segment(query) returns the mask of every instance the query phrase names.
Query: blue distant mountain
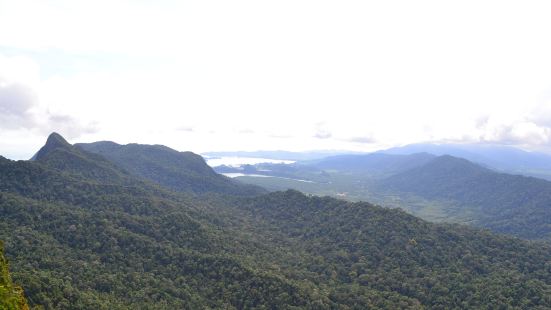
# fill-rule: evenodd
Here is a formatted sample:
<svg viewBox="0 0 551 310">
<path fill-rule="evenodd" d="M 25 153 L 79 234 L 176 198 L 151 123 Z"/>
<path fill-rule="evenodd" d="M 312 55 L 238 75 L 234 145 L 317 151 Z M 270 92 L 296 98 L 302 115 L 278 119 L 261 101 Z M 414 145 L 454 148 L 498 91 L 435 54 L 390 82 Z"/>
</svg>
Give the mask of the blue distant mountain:
<svg viewBox="0 0 551 310">
<path fill-rule="evenodd" d="M 319 160 L 306 162 L 301 162 L 304 166 L 314 167 L 321 170 L 326 170 L 368 175 L 372 176 L 393 174 L 423 165 L 427 163 L 436 156 L 425 152 L 419 153 L 403 155 L 378 153 L 360 154 L 351 154 L 331 156 Z"/>
<path fill-rule="evenodd" d="M 514 147 L 482 144 L 412 144 L 404 146 L 393 148 L 381 151 L 379 153 L 404 155 L 424 152 L 439 156 L 442 155 L 449 155 L 464 158 L 487 167 L 500 171 L 538 177 L 551 180 L 551 156 L 543 153 L 525 151 Z"/>
</svg>

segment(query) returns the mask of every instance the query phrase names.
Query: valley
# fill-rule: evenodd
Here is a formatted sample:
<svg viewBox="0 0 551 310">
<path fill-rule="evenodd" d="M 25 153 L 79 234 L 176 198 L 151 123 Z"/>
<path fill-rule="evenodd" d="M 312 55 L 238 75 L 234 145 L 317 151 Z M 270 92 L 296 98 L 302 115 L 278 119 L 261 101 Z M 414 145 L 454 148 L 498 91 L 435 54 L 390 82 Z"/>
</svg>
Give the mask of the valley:
<svg viewBox="0 0 551 310">
<path fill-rule="evenodd" d="M 426 153 L 406 155 L 376 153 L 364 155 L 341 155 L 315 161 L 307 161 L 290 164 L 260 164 L 237 167 L 219 166 L 214 169 L 219 172 L 238 171 L 245 175 L 238 175 L 236 179 L 272 190 L 294 189 L 316 195 L 327 195 L 351 201 L 367 201 L 390 208 L 400 208 L 414 215 L 429 221 L 467 224 L 528 239 L 541 240 L 551 239 L 549 221 L 551 201 L 551 182 L 545 180 L 527 176 L 508 174 L 460 158 L 447 155 L 438 156 Z M 263 175 L 263 178 L 247 174 Z M 306 180 L 311 182 L 299 182 L 295 180 Z"/>
</svg>

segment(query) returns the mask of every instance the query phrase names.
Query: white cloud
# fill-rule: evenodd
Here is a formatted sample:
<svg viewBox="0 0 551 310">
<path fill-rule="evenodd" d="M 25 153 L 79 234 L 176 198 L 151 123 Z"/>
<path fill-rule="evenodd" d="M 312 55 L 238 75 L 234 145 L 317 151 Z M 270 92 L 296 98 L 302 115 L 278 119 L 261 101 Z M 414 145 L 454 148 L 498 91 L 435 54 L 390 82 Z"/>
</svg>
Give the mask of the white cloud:
<svg viewBox="0 0 551 310">
<path fill-rule="evenodd" d="M 521 121 L 511 124 L 500 124 L 496 126 L 492 126 L 490 130 L 486 130 L 481 138 L 482 142 L 490 142 L 514 145 L 535 145 L 546 144 L 550 142 L 551 134 L 550 136 L 551 131 L 549 128 L 537 126 L 536 124 L 530 122 Z"/>
<path fill-rule="evenodd" d="M 17 137 L 17 131 L 26 135 L 40 135 L 44 136 L 53 131 L 57 131 L 65 135 L 69 138 L 78 137 L 85 133 L 91 133 L 95 132 L 95 128 L 90 124 L 82 123 L 70 115 L 59 112 L 52 112 L 47 105 L 43 105 L 41 101 L 43 97 L 39 90 L 42 85 L 39 76 L 39 66 L 30 59 L 23 57 L 7 57 L 0 54 L 0 128 L 4 133 L 9 132 L 14 132 Z"/>
<path fill-rule="evenodd" d="M 0 0 L 0 53 L 18 57 L 0 57 L 0 77 L 9 76 L 12 82 L 29 88 L 35 96 L 32 106 L 20 113 L 37 116 L 40 128 L 60 127 L 74 138 L 91 141 L 107 139 L 125 142 L 163 143 L 181 150 L 328 149 L 371 150 L 375 148 L 422 141 L 472 141 L 516 144 L 532 148 L 544 148 L 548 144 L 551 125 L 551 100 L 541 100 L 551 87 L 551 41 L 550 5 L 546 2 L 466 1 L 455 3 L 436 1 L 367 2 L 299 1 L 189 1 L 76 1 Z M 35 136 L 43 133 L 27 129 L 33 126 L 18 121 L 22 134 Z M 50 62 L 51 55 L 63 55 Z M 57 70 L 51 63 L 61 64 Z"/>
<path fill-rule="evenodd" d="M 14 129 L 25 128 L 34 123 L 33 115 L 29 111 L 34 104 L 35 98 L 31 90 L 23 85 L 14 83 L 10 83 L 4 80 L 0 80 L 0 127 L 6 129 Z"/>
<path fill-rule="evenodd" d="M 372 144 L 376 142 L 375 138 L 374 138 L 371 136 L 364 136 L 360 137 L 353 137 L 347 140 L 352 142 L 361 143 Z"/>
</svg>

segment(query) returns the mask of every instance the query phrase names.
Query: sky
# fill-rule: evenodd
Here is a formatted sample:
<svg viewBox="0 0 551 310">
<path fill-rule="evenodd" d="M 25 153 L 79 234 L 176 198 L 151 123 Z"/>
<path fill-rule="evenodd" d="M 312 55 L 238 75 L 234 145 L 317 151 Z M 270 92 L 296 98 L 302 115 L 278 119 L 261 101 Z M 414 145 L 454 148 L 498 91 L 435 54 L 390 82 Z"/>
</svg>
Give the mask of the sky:
<svg viewBox="0 0 551 310">
<path fill-rule="evenodd" d="M 551 1 L 285 1 L 187 1 L 103 0 L 89 1 L 67 0 L 0 0 L 0 155 L 14 159 L 27 159 L 34 154 L 52 130 L 61 133 L 70 143 L 109 140 L 121 143 L 163 144 L 181 151 L 292 150 L 336 150 L 369 151 L 417 142 L 502 144 L 551 153 Z"/>
</svg>

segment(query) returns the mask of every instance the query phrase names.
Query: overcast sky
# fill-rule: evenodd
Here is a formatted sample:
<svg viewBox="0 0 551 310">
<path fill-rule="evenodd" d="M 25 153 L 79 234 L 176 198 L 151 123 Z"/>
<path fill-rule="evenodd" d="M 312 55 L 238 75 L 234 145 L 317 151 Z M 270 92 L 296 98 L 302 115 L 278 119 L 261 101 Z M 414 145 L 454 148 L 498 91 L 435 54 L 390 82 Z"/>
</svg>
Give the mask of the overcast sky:
<svg viewBox="0 0 551 310">
<path fill-rule="evenodd" d="M 551 151 L 551 1 L 263 1 L 113 1 L 92 1 L 0 0 L 0 154 L 15 159 L 31 157 L 51 131 L 58 131 L 72 143 L 102 140 L 164 144 L 179 150 L 195 151 L 281 149 L 290 150 L 332 149 L 366 151 L 410 143 L 432 141 L 475 142 L 515 145 L 528 149 Z"/>
</svg>

